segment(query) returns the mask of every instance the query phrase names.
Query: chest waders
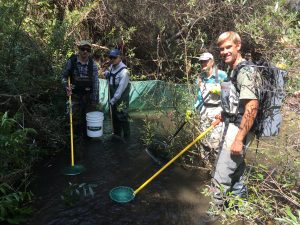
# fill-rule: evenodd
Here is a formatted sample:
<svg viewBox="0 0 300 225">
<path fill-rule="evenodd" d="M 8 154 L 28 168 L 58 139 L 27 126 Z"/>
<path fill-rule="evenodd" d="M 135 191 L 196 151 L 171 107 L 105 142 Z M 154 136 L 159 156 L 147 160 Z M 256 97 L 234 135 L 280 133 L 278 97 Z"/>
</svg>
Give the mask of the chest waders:
<svg viewBox="0 0 300 225">
<path fill-rule="evenodd" d="M 239 128 L 243 115 L 244 114 L 239 112 L 240 104 L 239 95 L 240 97 L 240 90 L 237 86 L 237 82 L 238 70 L 235 69 L 232 74 L 232 76 L 230 76 L 228 80 L 221 83 L 221 92 L 220 96 L 221 100 L 221 105 L 223 110 L 222 115 L 222 119 L 224 122 L 224 128 L 223 133 L 221 137 L 217 158 L 216 157 L 214 169 L 215 169 L 217 163 L 221 153 L 222 149 L 222 147 L 225 141 L 225 137 L 227 133 L 229 125 L 229 123 L 232 123 Z M 214 171 L 212 171 L 212 175 L 214 176 Z M 246 141 L 246 137 L 244 141 L 244 145 Z"/>
<path fill-rule="evenodd" d="M 83 95 L 92 93 L 93 89 L 93 78 L 92 80 L 93 74 L 93 59 L 89 57 L 87 67 L 87 76 L 82 77 L 80 76 L 80 72 L 78 69 L 77 64 L 77 60 L 78 56 L 77 55 L 73 55 L 70 57 L 71 63 L 71 67 L 69 72 L 70 80 L 73 86 L 72 91 L 74 94 Z M 74 76 L 74 74 L 75 70 L 78 76 Z"/>
<path fill-rule="evenodd" d="M 130 88 L 131 84 L 129 82 L 128 84 L 121 96 L 119 100 L 111 107 L 112 111 L 112 118 L 113 124 L 114 134 L 121 136 L 121 133 L 123 129 L 124 138 L 126 138 L 130 136 L 129 119 L 128 111 L 129 105 L 129 96 Z M 114 73 L 110 72 L 109 77 L 109 94 L 112 99 L 117 90 L 120 84 L 116 84 L 115 80 L 117 75 L 118 74 L 125 69 L 127 68 L 125 67 L 121 67 L 118 71 Z M 111 82 L 111 78 L 112 80 L 112 85 Z"/>
<path fill-rule="evenodd" d="M 87 138 L 86 123 L 86 117 L 87 109 L 90 107 L 91 103 L 91 95 L 93 92 L 93 59 L 89 57 L 87 68 L 87 76 L 81 77 L 80 76 L 80 72 L 77 65 L 77 60 L 78 56 L 73 54 L 70 58 L 71 62 L 71 67 L 69 73 L 70 80 L 72 84 L 72 92 L 75 96 L 75 100 L 76 98 L 78 102 L 78 104 L 77 108 L 75 107 L 74 113 L 76 129 L 78 132 L 79 136 L 84 136 L 82 137 Z M 75 71 L 77 75 L 76 77 L 75 75 Z M 76 124 L 76 120 L 78 121 Z"/>
</svg>

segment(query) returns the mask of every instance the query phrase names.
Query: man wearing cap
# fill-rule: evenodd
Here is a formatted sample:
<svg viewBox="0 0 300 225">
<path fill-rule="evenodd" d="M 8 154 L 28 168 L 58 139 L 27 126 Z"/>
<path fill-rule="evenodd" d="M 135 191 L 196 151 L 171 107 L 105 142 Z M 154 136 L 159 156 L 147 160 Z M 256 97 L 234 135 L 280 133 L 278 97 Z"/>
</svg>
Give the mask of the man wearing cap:
<svg viewBox="0 0 300 225">
<path fill-rule="evenodd" d="M 92 45 L 89 41 L 83 40 L 77 45 L 78 49 L 78 53 L 71 56 L 68 60 L 62 73 L 61 77 L 68 96 L 74 94 L 73 98 L 74 110 L 73 108 L 74 119 L 75 133 L 86 138 L 86 112 L 89 110 L 95 110 L 96 106 L 99 101 L 99 88 L 98 69 L 96 64 L 91 57 L 91 49 Z M 68 86 L 68 81 L 69 77 L 71 82 L 71 87 Z"/>
<path fill-rule="evenodd" d="M 220 113 L 222 109 L 220 103 L 220 83 L 227 79 L 227 74 L 223 71 L 218 69 L 215 65 L 213 54 L 206 52 L 197 57 L 201 65 L 201 72 L 197 78 L 197 98 L 196 102 L 194 106 L 196 110 L 200 113 L 201 129 L 203 131 L 209 127 L 211 123 L 214 119 L 216 115 Z M 207 136 L 206 140 L 201 142 L 204 148 L 209 151 L 213 150 L 217 150 L 219 143 L 221 135 L 222 128 L 222 124 L 220 124 Z"/>
<path fill-rule="evenodd" d="M 130 79 L 130 75 L 126 65 L 122 61 L 120 51 L 117 49 L 111 49 L 108 55 L 111 61 L 111 65 L 109 67 L 105 72 L 105 77 L 107 78 L 109 85 L 109 102 L 112 113 L 113 129 L 113 133 L 121 137 L 123 130 L 123 135 L 125 139 L 129 138 L 130 134 L 130 130 L 128 110 L 129 105 Z"/>
</svg>

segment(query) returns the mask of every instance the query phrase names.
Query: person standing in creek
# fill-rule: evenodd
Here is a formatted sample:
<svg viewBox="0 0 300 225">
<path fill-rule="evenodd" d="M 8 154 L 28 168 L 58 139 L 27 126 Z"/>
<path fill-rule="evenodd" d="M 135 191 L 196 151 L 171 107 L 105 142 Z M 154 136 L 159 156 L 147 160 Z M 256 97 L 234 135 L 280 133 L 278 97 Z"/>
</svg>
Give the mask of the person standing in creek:
<svg viewBox="0 0 300 225">
<path fill-rule="evenodd" d="M 78 49 L 78 54 L 74 54 L 69 58 L 61 75 L 63 85 L 66 91 L 67 97 L 72 95 L 73 105 L 73 109 L 75 133 L 79 136 L 83 136 L 87 140 L 86 123 L 86 112 L 95 110 L 99 101 L 99 88 L 98 69 L 96 64 L 91 57 L 91 50 L 92 45 L 89 41 L 83 40 L 77 45 Z M 70 79 L 71 86 L 68 85 L 68 79 Z"/>
<path fill-rule="evenodd" d="M 130 136 L 130 131 L 129 116 L 128 112 L 129 104 L 130 81 L 130 75 L 129 71 L 126 65 L 122 62 L 121 53 L 119 49 L 113 49 L 109 51 L 108 57 L 110 58 L 111 64 L 105 72 L 105 76 L 108 81 L 109 93 L 109 104 L 112 116 L 113 133 L 118 136 L 122 138 L 122 132 L 124 139 L 128 139 Z"/>
<path fill-rule="evenodd" d="M 195 110 L 199 113 L 200 119 L 201 131 L 206 130 L 214 119 L 216 115 L 220 114 L 222 110 L 221 106 L 220 95 L 221 88 L 220 83 L 227 79 L 227 73 L 224 71 L 219 69 L 215 64 L 214 58 L 212 54 L 208 52 L 206 52 L 197 57 L 201 65 L 201 72 L 198 76 L 196 81 L 197 85 L 197 100 L 194 106 Z M 209 152 L 214 152 L 216 155 L 221 137 L 222 127 L 222 123 L 217 126 L 214 129 L 201 143 L 205 150 Z"/>
</svg>

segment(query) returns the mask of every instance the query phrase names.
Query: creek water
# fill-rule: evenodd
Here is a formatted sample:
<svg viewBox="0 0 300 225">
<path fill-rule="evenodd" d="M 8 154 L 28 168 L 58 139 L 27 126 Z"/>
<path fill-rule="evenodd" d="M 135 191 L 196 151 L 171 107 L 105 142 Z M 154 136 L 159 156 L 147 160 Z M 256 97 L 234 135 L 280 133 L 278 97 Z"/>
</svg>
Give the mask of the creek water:
<svg viewBox="0 0 300 225">
<path fill-rule="evenodd" d="M 112 188 L 119 186 L 127 186 L 136 189 L 161 168 L 148 156 L 140 139 L 143 127 L 141 119 L 132 115 L 131 130 L 131 139 L 125 143 L 111 139 L 110 120 L 104 119 L 104 135 L 98 140 L 92 140 L 85 143 L 75 143 L 75 164 L 85 165 L 86 171 L 78 176 L 63 176 L 61 170 L 70 164 L 69 156 L 70 152 L 69 147 L 54 159 L 44 164 L 35 175 L 31 188 L 35 196 L 34 213 L 26 225 L 153 225 L 195 225 L 206 224 L 201 221 L 201 217 L 209 207 L 209 199 L 201 194 L 201 190 L 208 181 L 208 175 L 198 170 L 186 170 L 176 164 L 170 166 L 137 194 L 134 200 L 128 203 L 116 203 L 110 199 L 109 193 Z M 90 196 L 82 197 L 71 206 L 66 205 L 61 197 L 71 184 L 78 184 L 96 185 L 92 189 L 95 197 Z"/>
</svg>

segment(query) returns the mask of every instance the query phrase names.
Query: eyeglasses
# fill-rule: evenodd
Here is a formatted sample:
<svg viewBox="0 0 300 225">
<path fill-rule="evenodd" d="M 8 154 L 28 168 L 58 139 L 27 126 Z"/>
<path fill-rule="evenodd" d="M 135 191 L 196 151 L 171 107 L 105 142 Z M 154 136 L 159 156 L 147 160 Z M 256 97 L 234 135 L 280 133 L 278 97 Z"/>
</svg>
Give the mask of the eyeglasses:
<svg viewBox="0 0 300 225">
<path fill-rule="evenodd" d="M 118 58 L 116 57 L 110 56 L 112 57 L 109 57 L 111 60 L 114 59 Z"/>
<path fill-rule="evenodd" d="M 83 46 L 78 48 L 82 51 L 84 51 L 91 52 L 91 48 L 89 47 L 85 47 Z"/>
</svg>

